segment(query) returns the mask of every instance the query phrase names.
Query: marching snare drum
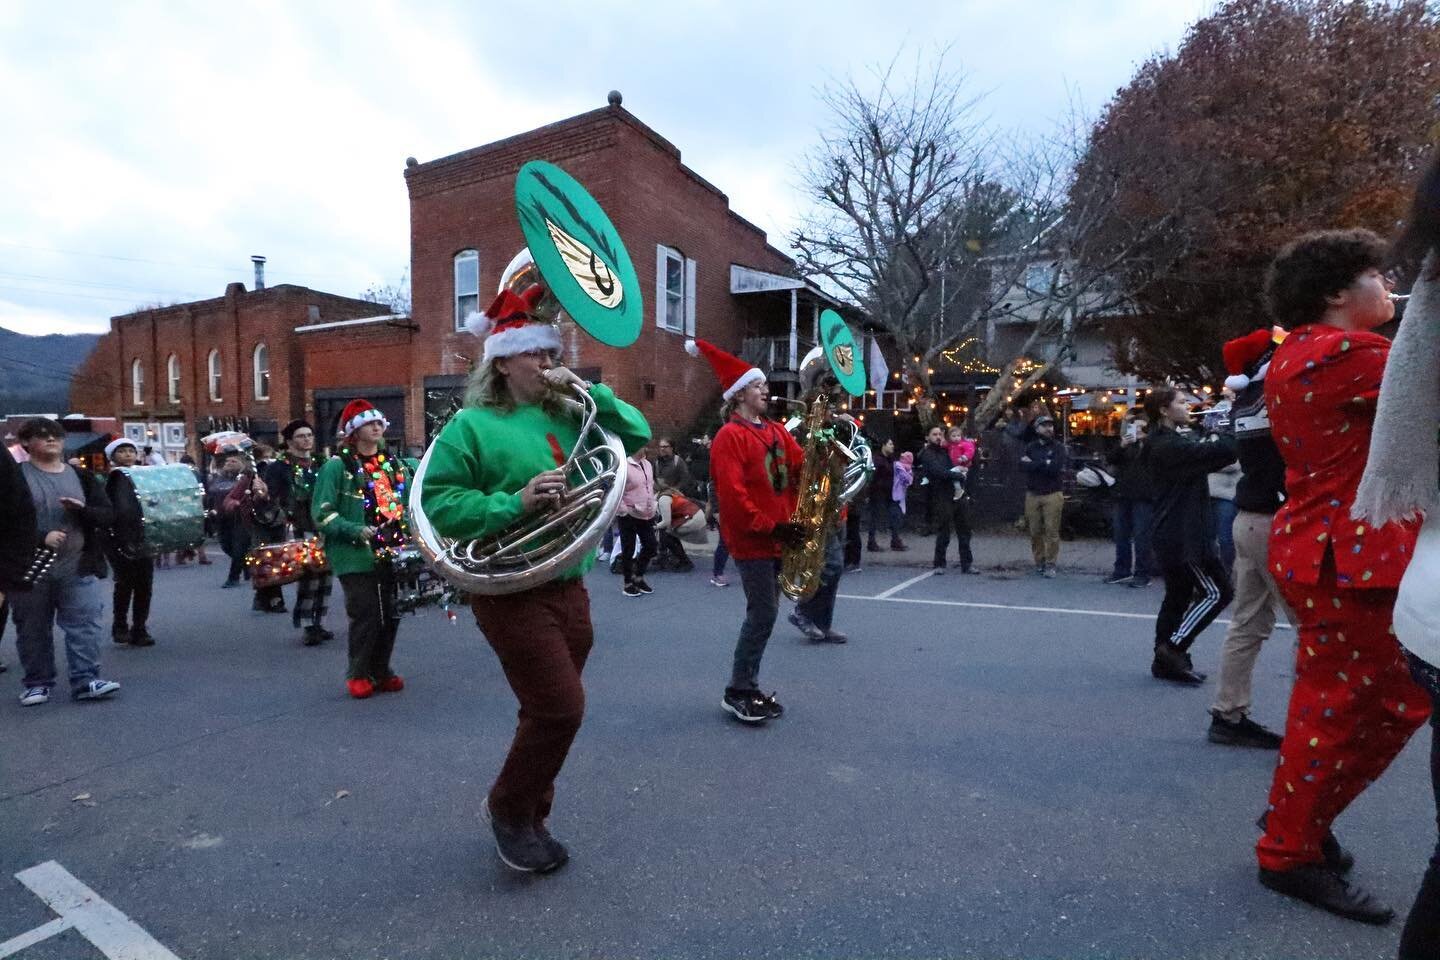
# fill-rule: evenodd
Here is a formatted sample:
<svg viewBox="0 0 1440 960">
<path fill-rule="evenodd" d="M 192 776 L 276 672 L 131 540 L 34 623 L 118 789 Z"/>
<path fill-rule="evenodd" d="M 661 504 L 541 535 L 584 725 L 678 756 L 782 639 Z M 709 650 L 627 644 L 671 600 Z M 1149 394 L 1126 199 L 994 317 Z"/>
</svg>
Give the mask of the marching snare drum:
<svg viewBox="0 0 1440 960">
<path fill-rule="evenodd" d="M 254 547 L 248 552 L 244 562 L 250 572 L 252 586 L 257 590 L 296 582 L 308 576 L 329 571 L 329 565 L 322 545 L 318 537 L 310 537 Z"/>
</svg>

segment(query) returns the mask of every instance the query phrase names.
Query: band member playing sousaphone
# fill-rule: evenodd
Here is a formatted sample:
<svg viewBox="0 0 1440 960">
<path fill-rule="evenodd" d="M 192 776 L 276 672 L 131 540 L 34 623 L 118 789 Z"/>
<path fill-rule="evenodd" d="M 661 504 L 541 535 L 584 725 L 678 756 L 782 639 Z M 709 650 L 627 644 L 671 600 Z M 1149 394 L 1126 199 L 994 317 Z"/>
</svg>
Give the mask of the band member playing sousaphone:
<svg viewBox="0 0 1440 960">
<path fill-rule="evenodd" d="M 556 326 L 534 316 L 543 291 L 537 284 L 517 295 L 505 288 L 471 329 L 485 335 L 483 359 L 471 375 L 465 405 L 444 428 L 429 451 L 421 504 L 441 536 L 474 541 L 498 534 L 526 516 L 542 512 L 560 503 L 567 489 L 566 471 L 558 469 L 578 439 L 579 423 L 563 403 L 559 389 L 583 388 L 595 404 L 597 423 L 620 437 L 627 454 L 646 445 L 651 434 L 643 416 L 602 384 L 588 384 L 557 362 L 562 342 Z M 584 694 L 581 676 L 593 639 L 588 594 L 582 578 L 594 563 L 594 550 L 541 585 L 509 594 L 473 596 L 472 607 L 477 623 L 496 654 L 519 704 L 519 723 L 506 760 L 487 797 L 486 806 L 501 859 L 514 870 L 544 872 L 564 864 L 569 853 L 545 828 L 554 797 L 554 783 L 583 718 Z"/>
<path fill-rule="evenodd" d="M 316 435 L 313 426 L 305 419 L 295 419 L 280 431 L 285 445 L 284 454 L 270 464 L 265 476 L 271 499 L 281 506 L 295 538 L 305 538 L 318 533 L 311 511 L 315 486 L 320 467 L 314 457 Z M 315 570 L 307 566 L 297 582 L 297 592 L 292 613 L 292 623 L 297 630 L 303 626 L 303 644 L 311 647 L 334 637 L 323 627 L 333 580 L 330 569 Z"/>
<path fill-rule="evenodd" d="M 390 662 L 398 628 L 397 585 L 389 559 L 404 547 L 409 537 L 405 513 L 413 467 L 387 451 L 383 437 L 389 423 L 381 411 L 362 398 L 349 402 L 342 412 L 338 430 L 339 452 L 321 467 L 314 485 L 312 516 L 318 530 L 325 536 L 325 550 L 332 569 L 341 582 L 349 625 L 349 660 L 346 689 L 353 698 L 365 699 L 377 692 L 398 692 L 404 688 L 403 679 L 392 671 Z"/>
<path fill-rule="evenodd" d="M 711 470 L 720 511 L 720 535 L 739 569 L 746 600 L 746 616 L 736 644 L 731 679 L 722 696 L 722 708 L 743 723 L 760 724 L 783 715 L 783 708 L 773 696 L 762 693 L 758 685 L 759 668 L 779 610 L 780 547 L 799 544 L 805 533 L 791 520 L 804 453 L 788 430 L 766 416 L 769 394 L 764 372 L 704 340 L 687 341 L 686 350 L 709 361 L 722 387 L 724 423 L 711 445 Z"/>
</svg>

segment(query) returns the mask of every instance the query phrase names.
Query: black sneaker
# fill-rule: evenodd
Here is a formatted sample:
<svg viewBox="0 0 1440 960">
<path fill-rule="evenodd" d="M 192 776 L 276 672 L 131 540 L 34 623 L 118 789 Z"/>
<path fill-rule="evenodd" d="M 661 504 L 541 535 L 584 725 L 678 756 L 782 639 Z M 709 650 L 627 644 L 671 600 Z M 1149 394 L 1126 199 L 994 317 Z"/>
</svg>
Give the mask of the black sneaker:
<svg viewBox="0 0 1440 960">
<path fill-rule="evenodd" d="M 534 832 L 541 843 L 555 860 L 557 868 L 569 861 L 568 849 L 549 832 L 544 822 L 535 823 Z"/>
<path fill-rule="evenodd" d="M 317 646 L 322 643 L 324 638 L 319 627 L 312 625 L 305 627 L 302 638 L 302 644 L 306 646 Z"/>
<path fill-rule="evenodd" d="M 1146 588 L 1150 583 L 1150 577 L 1137 575 L 1129 579 L 1128 587 L 1133 588 Z"/>
<path fill-rule="evenodd" d="M 1376 900 L 1373 896 L 1362 888 L 1350 885 L 1338 872 L 1325 864 L 1308 864 L 1293 869 L 1281 871 L 1260 868 L 1258 873 L 1260 884 L 1279 893 L 1298 899 L 1345 918 L 1371 924 L 1382 925 L 1389 923 L 1394 918 L 1394 911 Z"/>
<path fill-rule="evenodd" d="M 753 695 L 757 704 L 765 713 L 769 719 L 778 719 L 784 716 L 784 708 L 772 694 L 768 695 L 756 691 Z"/>
<path fill-rule="evenodd" d="M 482 816 L 490 825 L 495 838 L 497 854 L 505 865 L 516 871 L 544 873 L 556 869 L 568 859 L 568 852 L 563 860 L 541 840 L 534 828 L 528 825 L 513 825 L 504 823 L 492 816 L 488 808 L 488 796 L 482 805 Z"/>
<path fill-rule="evenodd" d="M 727 688 L 722 698 L 722 708 L 744 724 L 761 724 L 771 718 L 764 706 L 757 691 L 746 691 Z"/>
<path fill-rule="evenodd" d="M 643 594 L 634 581 L 626 581 L 622 587 L 622 592 L 626 597 L 638 598 Z"/>
<path fill-rule="evenodd" d="M 815 642 L 824 640 L 826 633 L 801 613 L 795 611 L 788 615 L 789 622 L 799 630 L 806 639 Z"/>
<path fill-rule="evenodd" d="M 1203 682 L 1207 677 L 1206 673 L 1195 670 L 1192 658 L 1188 650 L 1182 652 L 1186 668 Z"/>
<path fill-rule="evenodd" d="M 155 640 L 145 627 L 136 627 L 131 630 L 129 641 L 130 645 L 137 647 L 149 647 L 155 645 Z"/>
<path fill-rule="evenodd" d="M 118 645 L 126 645 L 130 644 L 131 630 L 126 624 L 116 623 L 112 628 L 112 641 Z"/>
<path fill-rule="evenodd" d="M 642 594 L 651 594 L 654 592 L 652 587 L 648 584 L 644 578 L 638 576 L 632 581 Z"/>
<path fill-rule="evenodd" d="M 1203 679 L 1187 666 L 1185 655 L 1169 642 L 1163 642 L 1156 645 L 1151 669 L 1152 677 L 1184 685 L 1195 686 L 1203 683 Z"/>
<path fill-rule="evenodd" d="M 1122 574 L 1114 573 L 1102 581 L 1106 584 L 1117 584 L 1128 583 L 1134 578 L 1129 574 L 1120 575 Z"/>
<path fill-rule="evenodd" d="M 1210 742 L 1222 745 L 1245 747 L 1260 749 L 1279 749 L 1283 740 L 1282 736 L 1271 731 L 1244 715 L 1237 721 L 1228 721 L 1218 714 L 1212 712 L 1212 720 L 1207 737 Z"/>
</svg>

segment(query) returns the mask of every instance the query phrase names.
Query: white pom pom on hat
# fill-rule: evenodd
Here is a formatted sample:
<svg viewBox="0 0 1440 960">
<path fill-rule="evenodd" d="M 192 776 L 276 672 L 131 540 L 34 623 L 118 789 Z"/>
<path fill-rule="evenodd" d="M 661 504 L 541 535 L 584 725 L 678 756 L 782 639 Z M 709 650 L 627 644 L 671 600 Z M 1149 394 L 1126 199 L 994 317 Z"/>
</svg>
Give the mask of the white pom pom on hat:
<svg viewBox="0 0 1440 960">
<path fill-rule="evenodd" d="M 698 345 L 694 339 L 687 339 L 684 344 L 684 348 L 687 353 L 693 357 L 698 357 L 701 355 Z"/>
</svg>

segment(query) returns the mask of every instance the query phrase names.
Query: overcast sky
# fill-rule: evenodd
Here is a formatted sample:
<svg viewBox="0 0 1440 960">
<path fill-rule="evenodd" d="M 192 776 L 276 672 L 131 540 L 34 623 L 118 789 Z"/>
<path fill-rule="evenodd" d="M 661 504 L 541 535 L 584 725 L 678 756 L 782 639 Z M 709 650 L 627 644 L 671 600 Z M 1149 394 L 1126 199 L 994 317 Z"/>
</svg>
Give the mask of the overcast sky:
<svg viewBox="0 0 1440 960">
<path fill-rule="evenodd" d="M 795 190 L 797 162 L 823 124 L 816 91 L 830 79 L 863 75 L 904 48 L 910 57 L 949 44 L 947 63 L 966 74 L 996 124 L 1040 131 L 1065 111 L 1072 89 L 1093 114 L 1150 54 L 1177 46 L 1189 24 L 1213 8 L 1213 0 L 1008 0 L 768 2 L 577 3 L 400 2 L 95 3 L 0 0 L 0 183 L 0 326 L 29 333 L 104 331 L 109 317 L 142 305 L 219 296 L 228 281 L 251 283 L 250 254 L 268 255 L 267 279 L 354 296 L 372 284 L 397 283 L 408 266 L 408 207 L 402 173 L 407 155 L 427 161 L 604 105 L 607 90 L 620 89 L 627 108 L 681 149 L 684 162 L 729 194 L 734 210 L 764 228 L 780 248 L 803 202 Z"/>
</svg>

